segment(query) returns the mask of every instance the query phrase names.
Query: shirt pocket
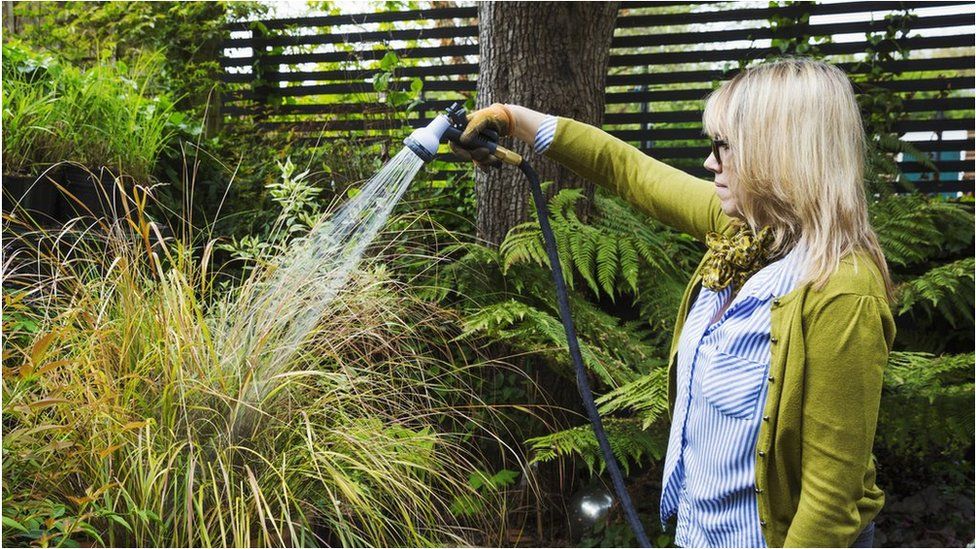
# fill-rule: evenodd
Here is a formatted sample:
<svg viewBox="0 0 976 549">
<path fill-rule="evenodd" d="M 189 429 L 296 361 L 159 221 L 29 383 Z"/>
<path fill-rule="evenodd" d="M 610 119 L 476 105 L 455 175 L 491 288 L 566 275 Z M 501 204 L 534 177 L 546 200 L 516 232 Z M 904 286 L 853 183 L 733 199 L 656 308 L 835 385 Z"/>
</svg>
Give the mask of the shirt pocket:
<svg viewBox="0 0 976 549">
<path fill-rule="evenodd" d="M 718 351 L 714 356 L 702 379 L 702 394 L 708 403 L 722 413 L 728 416 L 741 419 L 750 419 L 754 417 L 758 398 L 761 392 L 767 365 L 738 356 Z"/>
</svg>

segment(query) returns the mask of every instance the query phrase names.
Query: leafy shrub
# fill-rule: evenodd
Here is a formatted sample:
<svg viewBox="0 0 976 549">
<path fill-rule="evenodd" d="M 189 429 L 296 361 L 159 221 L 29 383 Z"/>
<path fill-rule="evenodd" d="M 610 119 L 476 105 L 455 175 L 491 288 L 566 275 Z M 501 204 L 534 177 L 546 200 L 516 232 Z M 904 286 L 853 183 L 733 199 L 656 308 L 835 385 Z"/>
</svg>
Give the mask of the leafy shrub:
<svg viewBox="0 0 976 549">
<path fill-rule="evenodd" d="M 497 494 L 471 485 L 468 473 L 487 468 L 465 439 L 491 435 L 472 422 L 468 412 L 482 406 L 470 388 L 470 352 L 457 343 L 459 319 L 447 310 L 413 299 L 378 266 L 362 269 L 295 349 L 282 349 L 279 329 L 255 324 L 248 296 L 259 290 L 274 270 L 273 262 L 254 270 L 241 284 L 221 292 L 212 260 L 212 242 L 195 251 L 178 241 L 161 242 L 160 232 L 141 213 L 111 227 L 108 238 L 72 233 L 25 236 L 12 272 L 5 272 L 4 343 L 3 408 L 3 459 L 4 545 L 33 543 L 178 546 L 245 545 L 426 545 L 484 543 L 495 526 L 483 518 L 497 515 Z M 268 371 L 261 363 L 285 352 L 290 357 L 282 370 Z M 462 517 L 451 513 L 458 500 L 469 502 Z M 286 298 L 274 307 L 299 307 Z M 70 240 L 70 250 L 56 244 Z"/>
</svg>

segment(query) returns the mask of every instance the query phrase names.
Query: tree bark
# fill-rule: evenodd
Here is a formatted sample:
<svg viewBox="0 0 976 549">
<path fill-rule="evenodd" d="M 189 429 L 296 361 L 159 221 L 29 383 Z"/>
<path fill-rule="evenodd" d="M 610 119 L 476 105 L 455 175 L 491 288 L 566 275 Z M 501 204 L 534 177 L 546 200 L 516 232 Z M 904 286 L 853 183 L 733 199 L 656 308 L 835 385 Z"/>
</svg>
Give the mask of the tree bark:
<svg viewBox="0 0 976 549">
<path fill-rule="evenodd" d="M 480 109 L 495 102 L 519 104 L 541 112 L 567 117 L 598 126 L 602 125 L 605 103 L 604 96 L 610 45 L 619 2 L 481 2 L 478 7 L 480 56 L 477 103 Z M 477 204 L 477 236 L 495 247 L 501 242 L 511 227 L 526 220 L 533 206 L 524 178 L 517 170 L 503 168 L 476 174 L 475 185 Z M 555 181 L 547 192 L 547 197 L 566 187 L 583 188 L 587 200 L 581 201 L 579 214 L 586 220 L 593 193 L 593 184 L 586 182 L 565 168 L 547 159 L 531 156 L 530 160 L 543 181 Z M 507 143 L 523 156 L 531 152 L 531 145 Z"/>
</svg>

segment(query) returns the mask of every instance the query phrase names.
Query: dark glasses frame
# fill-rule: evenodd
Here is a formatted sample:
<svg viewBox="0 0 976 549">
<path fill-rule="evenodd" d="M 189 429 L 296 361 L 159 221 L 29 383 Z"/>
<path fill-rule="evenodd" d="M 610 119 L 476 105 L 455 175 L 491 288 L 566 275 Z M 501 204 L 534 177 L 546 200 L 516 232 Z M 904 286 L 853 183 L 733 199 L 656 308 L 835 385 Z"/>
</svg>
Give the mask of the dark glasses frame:
<svg viewBox="0 0 976 549">
<path fill-rule="evenodd" d="M 722 167 L 721 150 L 723 148 L 728 148 L 728 142 L 722 139 L 711 139 L 711 151 L 715 158 L 719 166 Z"/>
</svg>

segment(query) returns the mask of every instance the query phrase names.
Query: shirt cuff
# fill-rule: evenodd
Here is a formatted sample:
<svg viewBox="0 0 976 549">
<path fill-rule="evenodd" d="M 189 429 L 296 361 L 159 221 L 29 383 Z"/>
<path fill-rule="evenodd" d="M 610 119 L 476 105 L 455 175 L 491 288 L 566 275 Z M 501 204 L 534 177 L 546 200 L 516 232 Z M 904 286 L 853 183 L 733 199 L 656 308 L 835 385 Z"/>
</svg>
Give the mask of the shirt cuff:
<svg viewBox="0 0 976 549">
<path fill-rule="evenodd" d="M 557 122 L 557 118 L 551 115 L 546 115 L 539 127 L 536 134 L 533 148 L 536 154 L 541 154 L 545 152 L 551 144 L 554 138 Z"/>
</svg>

